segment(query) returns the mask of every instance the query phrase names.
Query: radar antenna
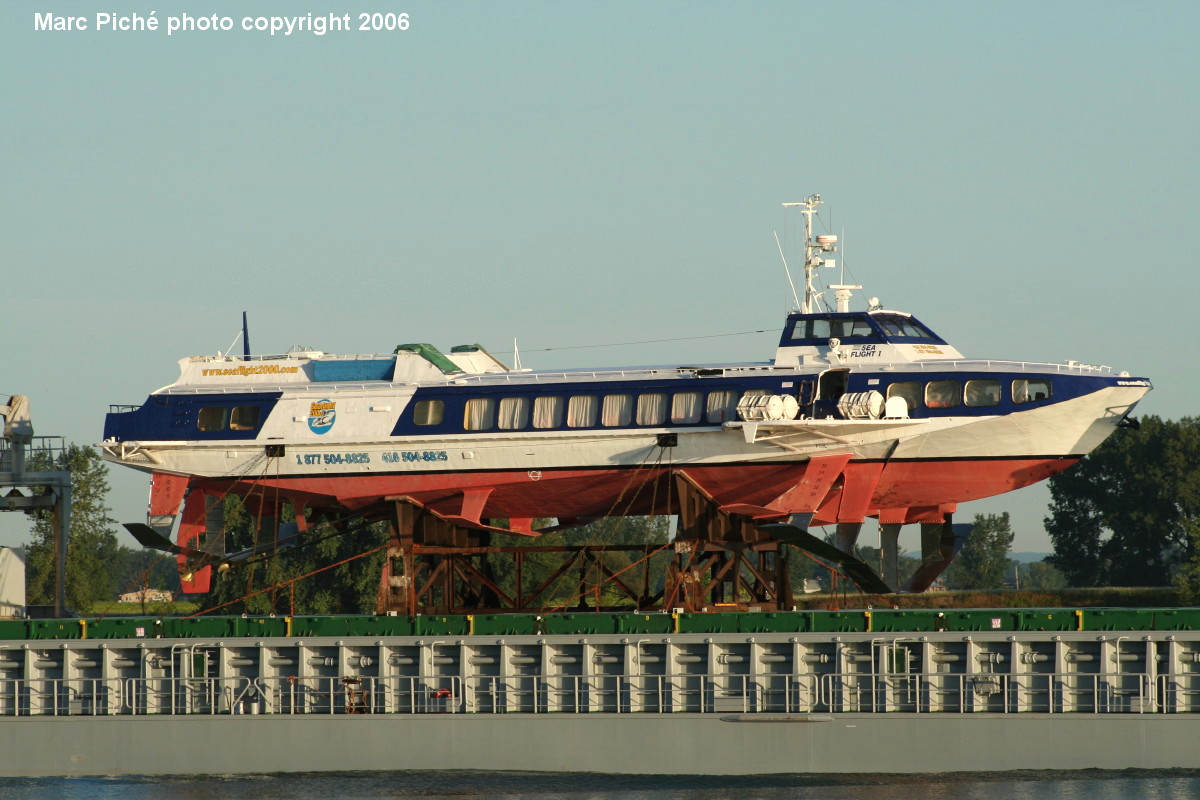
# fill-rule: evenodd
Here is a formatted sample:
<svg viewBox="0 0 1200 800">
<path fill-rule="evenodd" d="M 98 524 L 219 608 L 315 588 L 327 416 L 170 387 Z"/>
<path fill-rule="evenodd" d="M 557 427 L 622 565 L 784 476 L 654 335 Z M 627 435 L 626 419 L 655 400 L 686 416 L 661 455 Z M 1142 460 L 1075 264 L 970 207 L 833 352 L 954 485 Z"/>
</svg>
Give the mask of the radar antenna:
<svg viewBox="0 0 1200 800">
<path fill-rule="evenodd" d="M 804 260 L 805 280 L 805 296 L 801 309 L 802 313 L 813 313 L 816 300 L 822 295 L 816 291 L 813 280 L 816 268 L 820 266 L 836 267 L 836 260 L 822 257 L 823 253 L 837 252 L 838 236 L 830 234 L 813 236 L 812 218 L 817 208 L 822 202 L 819 194 L 813 194 L 803 201 L 795 203 L 783 203 L 784 207 L 799 207 L 805 218 L 805 256 Z"/>
</svg>

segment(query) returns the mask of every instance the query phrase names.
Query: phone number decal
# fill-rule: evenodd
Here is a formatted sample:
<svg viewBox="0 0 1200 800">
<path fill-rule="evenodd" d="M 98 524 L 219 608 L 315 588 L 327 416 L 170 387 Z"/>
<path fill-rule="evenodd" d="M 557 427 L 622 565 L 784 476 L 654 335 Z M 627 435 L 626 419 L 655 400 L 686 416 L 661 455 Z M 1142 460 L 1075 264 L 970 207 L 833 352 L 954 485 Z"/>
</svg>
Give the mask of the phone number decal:
<svg viewBox="0 0 1200 800">
<path fill-rule="evenodd" d="M 437 450 L 433 451 L 427 450 L 425 451 L 404 451 L 385 453 L 382 456 L 382 460 L 386 463 L 442 462 L 448 461 L 448 455 L 446 451 L 442 450 Z"/>
<path fill-rule="evenodd" d="M 313 465 L 368 464 L 371 460 L 369 454 L 364 452 L 355 452 L 351 453 L 326 453 L 295 455 L 298 465 Z"/>
</svg>

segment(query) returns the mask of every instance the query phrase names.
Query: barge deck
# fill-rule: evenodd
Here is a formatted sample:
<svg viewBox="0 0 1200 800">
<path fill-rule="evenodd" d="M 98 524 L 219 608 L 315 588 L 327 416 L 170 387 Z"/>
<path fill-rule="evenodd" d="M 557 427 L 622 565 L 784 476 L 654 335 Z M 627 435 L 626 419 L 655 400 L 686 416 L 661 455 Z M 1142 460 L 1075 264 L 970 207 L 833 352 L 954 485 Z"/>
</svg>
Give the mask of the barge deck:
<svg viewBox="0 0 1200 800">
<path fill-rule="evenodd" d="M 1006 610 L 938 612 L 797 612 L 770 614 L 583 614 L 529 617 L 232 618 L 26 621 L 26 638 L 0 641 L 0 725 L 7 743 L 0 776 L 304 772 L 334 770 L 460 769 L 669 774 L 882 773 L 1108 768 L 1189 768 L 1198 765 L 1193 741 L 1200 730 L 1200 631 L 1190 629 L 1200 610 Z"/>
</svg>

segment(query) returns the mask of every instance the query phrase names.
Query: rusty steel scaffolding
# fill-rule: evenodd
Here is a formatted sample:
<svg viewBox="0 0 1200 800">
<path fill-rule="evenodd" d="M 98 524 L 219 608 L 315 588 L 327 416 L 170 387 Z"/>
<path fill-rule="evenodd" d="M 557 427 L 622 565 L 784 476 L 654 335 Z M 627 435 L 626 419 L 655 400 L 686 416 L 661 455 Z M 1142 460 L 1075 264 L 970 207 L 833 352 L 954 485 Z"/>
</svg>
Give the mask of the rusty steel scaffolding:
<svg viewBox="0 0 1200 800">
<path fill-rule="evenodd" d="M 405 498 L 393 498 L 390 518 L 391 540 L 381 582 L 378 612 L 419 614 L 570 610 L 712 610 L 731 607 L 782 611 L 794 607 L 788 564 L 789 547 L 759 530 L 753 518 L 722 511 L 714 500 L 681 471 L 672 474 L 677 499 L 678 529 L 670 544 L 572 545 L 513 547 L 492 545 L 492 532 L 454 523 Z M 534 557 L 551 566 L 549 575 L 530 579 L 526 564 Z M 501 581 L 497 573 L 509 575 L 511 580 Z"/>
</svg>

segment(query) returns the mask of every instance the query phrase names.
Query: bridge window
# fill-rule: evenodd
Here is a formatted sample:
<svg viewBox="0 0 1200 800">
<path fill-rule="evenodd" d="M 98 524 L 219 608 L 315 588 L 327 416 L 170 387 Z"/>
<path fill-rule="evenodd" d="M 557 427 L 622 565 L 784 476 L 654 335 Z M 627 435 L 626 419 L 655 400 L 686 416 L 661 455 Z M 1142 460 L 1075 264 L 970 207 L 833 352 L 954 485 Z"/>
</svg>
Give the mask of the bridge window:
<svg viewBox="0 0 1200 800">
<path fill-rule="evenodd" d="M 868 322 L 862 319 L 855 319 L 853 320 L 842 320 L 839 338 L 844 338 L 870 336 L 874 335 L 874 331 Z M 834 329 L 836 334 L 839 325 L 835 323 Z"/>
<path fill-rule="evenodd" d="M 637 405 L 636 420 L 638 425 L 658 425 L 663 424 L 666 418 L 667 404 L 667 398 L 665 394 L 659 393 L 648 393 L 639 396 Z"/>
<path fill-rule="evenodd" d="M 925 404 L 928 408 L 937 409 L 952 408 L 961 405 L 962 399 L 962 384 L 954 379 L 928 382 L 925 387 Z"/>
<path fill-rule="evenodd" d="M 1017 379 L 1012 382 L 1012 395 L 1014 403 L 1021 404 L 1040 401 L 1050 398 L 1052 393 L 1050 379 Z"/>
<path fill-rule="evenodd" d="M 900 397 L 906 401 L 910 412 L 914 410 L 921 404 L 923 395 L 922 387 L 919 382 L 897 382 L 889 385 L 887 391 L 887 398 Z"/>
<path fill-rule="evenodd" d="M 257 429 L 259 425 L 260 415 L 260 408 L 257 406 L 238 406 L 233 408 L 229 426 L 231 430 L 240 431 L 248 431 Z"/>
<path fill-rule="evenodd" d="M 505 430 L 519 430 L 526 427 L 529 419 L 529 402 L 527 397 L 508 397 L 500 400 L 498 415 L 498 428 Z"/>
<path fill-rule="evenodd" d="M 444 417 L 444 402 L 441 400 L 421 400 L 416 403 L 414 410 L 414 423 L 419 426 L 432 426 L 441 424 Z"/>
<path fill-rule="evenodd" d="M 717 424 L 738 419 L 736 415 L 737 398 L 736 394 L 732 389 L 709 392 L 707 399 L 706 412 L 706 422 Z"/>
<path fill-rule="evenodd" d="M 576 428 L 593 427 L 596 423 L 599 402 L 597 397 L 588 395 L 577 395 L 569 398 L 567 412 L 567 423 L 568 427 Z"/>
<path fill-rule="evenodd" d="M 464 429 L 469 430 L 488 430 L 493 427 L 495 416 L 495 400 L 491 398 L 472 398 L 466 402 L 464 417 Z"/>
<path fill-rule="evenodd" d="M 991 379 L 974 379 L 966 382 L 965 389 L 965 404 L 970 407 L 988 407 L 998 405 L 1001 399 L 1001 388 L 1000 381 Z"/>
<path fill-rule="evenodd" d="M 611 394 L 604 397 L 601 412 L 601 424 L 608 427 L 620 427 L 629 425 L 632 417 L 632 396 L 627 394 Z"/>
<path fill-rule="evenodd" d="M 671 422 L 678 424 L 688 424 L 700 422 L 702 407 L 701 392 L 682 392 L 673 394 L 671 410 Z"/>
<path fill-rule="evenodd" d="M 827 319 L 818 319 L 816 320 L 810 320 L 805 323 L 797 323 L 795 331 L 797 338 L 808 339 L 829 339 L 832 335 L 831 322 Z"/>
<path fill-rule="evenodd" d="M 539 429 L 557 428 L 562 426 L 563 406 L 562 397 L 543 396 L 535 398 L 533 406 L 533 427 Z"/>
<path fill-rule="evenodd" d="M 914 320 L 903 316 L 881 315 L 874 315 L 874 319 L 885 331 L 890 338 L 937 338 L 933 333 Z"/>
<path fill-rule="evenodd" d="M 801 320 L 796 322 L 792 332 L 792 340 L 826 340 L 832 337 L 840 339 L 854 337 L 878 337 L 867 320 L 861 318 L 839 319 L 818 318 L 818 319 Z"/>
<path fill-rule="evenodd" d="M 218 432 L 225 429 L 228 410 L 224 407 L 216 406 L 218 407 L 204 407 L 199 410 L 198 417 L 198 429 L 203 432 Z"/>
</svg>

